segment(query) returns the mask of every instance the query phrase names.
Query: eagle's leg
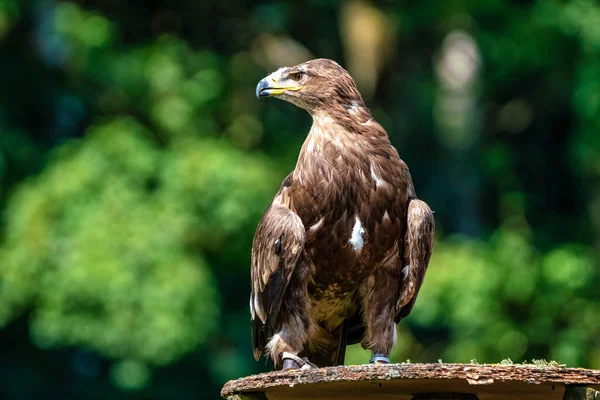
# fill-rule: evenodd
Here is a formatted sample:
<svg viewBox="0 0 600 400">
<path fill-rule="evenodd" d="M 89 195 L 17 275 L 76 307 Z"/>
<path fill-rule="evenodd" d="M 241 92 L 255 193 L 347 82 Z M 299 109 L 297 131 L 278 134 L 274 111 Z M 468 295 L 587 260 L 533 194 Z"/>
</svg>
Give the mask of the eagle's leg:
<svg viewBox="0 0 600 400">
<path fill-rule="evenodd" d="M 300 265 L 295 270 L 283 299 L 279 314 L 281 317 L 280 330 L 273 335 L 267 344 L 267 350 L 276 368 L 281 365 L 283 369 L 289 369 L 310 368 L 314 366 L 308 359 L 297 357 L 308 341 L 310 328 L 312 325 L 310 314 L 311 307 L 308 295 L 307 287 L 310 271 L 306 265 Z"/>
<path fill-rule="evenodd" d="M 396 340 L 396 324 L 394 320 L 396 311 L 396 301 L 401 279 L 401 273 L 395 265 L 397 260 L 393 259 L 388 263 L 377 268 L 373 275 L 368 279 L 363 290 L 363 304 L 364 310 L 363 317 L 366 327 L 365 334 L 361 343 L 362 347 L 365 349 L 371 350 L 373 354 L 372 363 L 389 363 L 389 355 Z"/>
<path fill-rule="evenodd" d="M 390 361 L 387 355 L 376 353 L 374 353 L 373 356 L 370 361 L 371 364 L 377 363 L 380 364 L 388 364 L 391 362 Z"/>
<path fill-rule="evenodd" d="M 427 204 L 417 199 L 412 199 L 409 204 L 407 215 L 407 228 L 405 244 L 405 265 L 401 262 L 400 257 L 395 257 L 392 261 L 377 269 L 374 275 L 367 284 L 365 307 L 366 322 L 367 328 L 363 347 L 372 349 L 374 355 L 371 362 L 390 362 L 387 358 L 396 339 L 396 322 L 407 316 L 413 306 L 429 261 L 434 243 L 434 221 L 432 212 Z"/>
<path fill-rule="evenodd" d="M 287 316 L 285 323 L 282 324 L 282 328 L 275 334 L 271 338 L 267 344 L 267 349 L 275 367 L 282 365 L 283 369 L 298 369 L 311 364 L 306 360 L 297 356 L 302 350 L 304 345 L 308 339 L 308 327 L 309 323 L 308 316 L 301 312 L 296 314 L 291 313 L 284 311 L 282 306 L 283 315 Z"/>
<path fill-rule="evenodd" d="M 283 357 L 282 370 L 295 369 L 300 369 L 302 364 L 303 364 L 303 360 L 296 356 L 290 353 L 284 352 L 282 356 Z"/>
<path fill-rule="evenodd" d="M 282 366 L 282 370 L 295 369 L 306 369 L 317 368 L 317 366 L 311 362 L 309 360 L 307 357 L 300 358 L 299 356 L 290 353 L 284 352 L 282 354 L 283 363 Z"/>
</svg>

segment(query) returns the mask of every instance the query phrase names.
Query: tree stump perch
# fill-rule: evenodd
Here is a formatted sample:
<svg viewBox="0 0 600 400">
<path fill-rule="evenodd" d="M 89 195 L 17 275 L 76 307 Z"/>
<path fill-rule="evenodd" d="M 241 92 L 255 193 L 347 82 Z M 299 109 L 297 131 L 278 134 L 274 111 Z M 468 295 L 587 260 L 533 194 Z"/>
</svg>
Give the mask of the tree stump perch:
<svg viewBox="0 0 600 400">
<path fill-rule="evenodd" d="M 343 399 L 355 400 L 376 399 L 419 400 L 510 400 L 517 399 L 540 400 L 600 400 L 600 371 L 596 370 L 526 365 L 432 364 L 392 364 L 388 365 L 366 365 L 333 367 L 302 371 L 298 370 L 279 371 L 255 375 L 228 382 L 223 388 L 221 394 L 226 400 L 298 400 Z"/>
</svg>

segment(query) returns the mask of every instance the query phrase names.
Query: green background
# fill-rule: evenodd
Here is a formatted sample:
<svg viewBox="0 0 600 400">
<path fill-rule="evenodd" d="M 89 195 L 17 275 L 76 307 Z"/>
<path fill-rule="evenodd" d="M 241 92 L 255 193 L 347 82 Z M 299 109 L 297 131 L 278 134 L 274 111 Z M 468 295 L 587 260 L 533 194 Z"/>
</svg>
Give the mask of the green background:
<svg viewBox="0 0 600 400">
<path fill-rule="evenodd" d="M 311 121 L 305 112 L 281 101 L 255 99 L 255 83 L 274 69 L 316 57 L 333 58 L 350 70 L 368 104 L 411 169 L 417 192 L 436 211 L 437 243 L 426 280 L 413 313 L 400 326 L 393 361 L 495 362 L 552 359 L 571 366 L 600 368 L 600 276 L 598 265 L 600 230 L 600 5 L 590 0 L 558 1 L 451 0 L 434 2 L 358 1 L 238 1 L 0 0 L 0 396 L 4 399 L 216 399 L 224 381 L 268 369 L 268 364 L 252 359 L 248 305 L 250 248 L 255 227 L 281 181 L 292 168 Z M 346 364 L 366 363 L 370 355 L 356 346 L 349 349 Z"/>
</svg>

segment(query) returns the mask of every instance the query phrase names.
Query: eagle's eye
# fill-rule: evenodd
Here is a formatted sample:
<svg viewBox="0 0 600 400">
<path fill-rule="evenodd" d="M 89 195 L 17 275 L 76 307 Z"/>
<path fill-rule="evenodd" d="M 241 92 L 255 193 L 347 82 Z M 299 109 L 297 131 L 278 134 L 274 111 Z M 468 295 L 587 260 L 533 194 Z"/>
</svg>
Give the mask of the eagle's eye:
<svg viewBox="0 0 600 400">
<path fill-rule="evenodd" d="M 293 72 L 289 73 L 289 78 L 296 81 L 300 81 L 304 76 L 305 75 L 304 72 L 298 71 L 297 72 Z"/>
</svg>

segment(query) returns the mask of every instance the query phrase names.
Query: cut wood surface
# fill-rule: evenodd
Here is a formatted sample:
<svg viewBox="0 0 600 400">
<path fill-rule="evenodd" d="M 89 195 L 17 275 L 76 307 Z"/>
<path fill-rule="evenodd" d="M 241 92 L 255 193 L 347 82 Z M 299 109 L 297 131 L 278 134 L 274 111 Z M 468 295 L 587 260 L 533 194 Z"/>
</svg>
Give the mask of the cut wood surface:
<svg viewBox="0 0 600 400">
<path fill-rule="evenodd" d="M 410 399 L 417 394 L 436 393 L 455 393 L 474 394 L 481 400 L 531 399 L 562 400 L 567 385 L 580 385 L 600 390 L 600 370 L 527 365 L 467 364 L 403 364 L 346 366 L 323 368 L 303 371 L 297 370 L 279 371 L 250 376 L 229 382 L 225 385 L 221 393 L 224 398 L 231 400 L 250 398 L 274 400 L 317 399 L 341 398 L 355 400 L 374 398 L 387 399 Z"/>
</svg>

